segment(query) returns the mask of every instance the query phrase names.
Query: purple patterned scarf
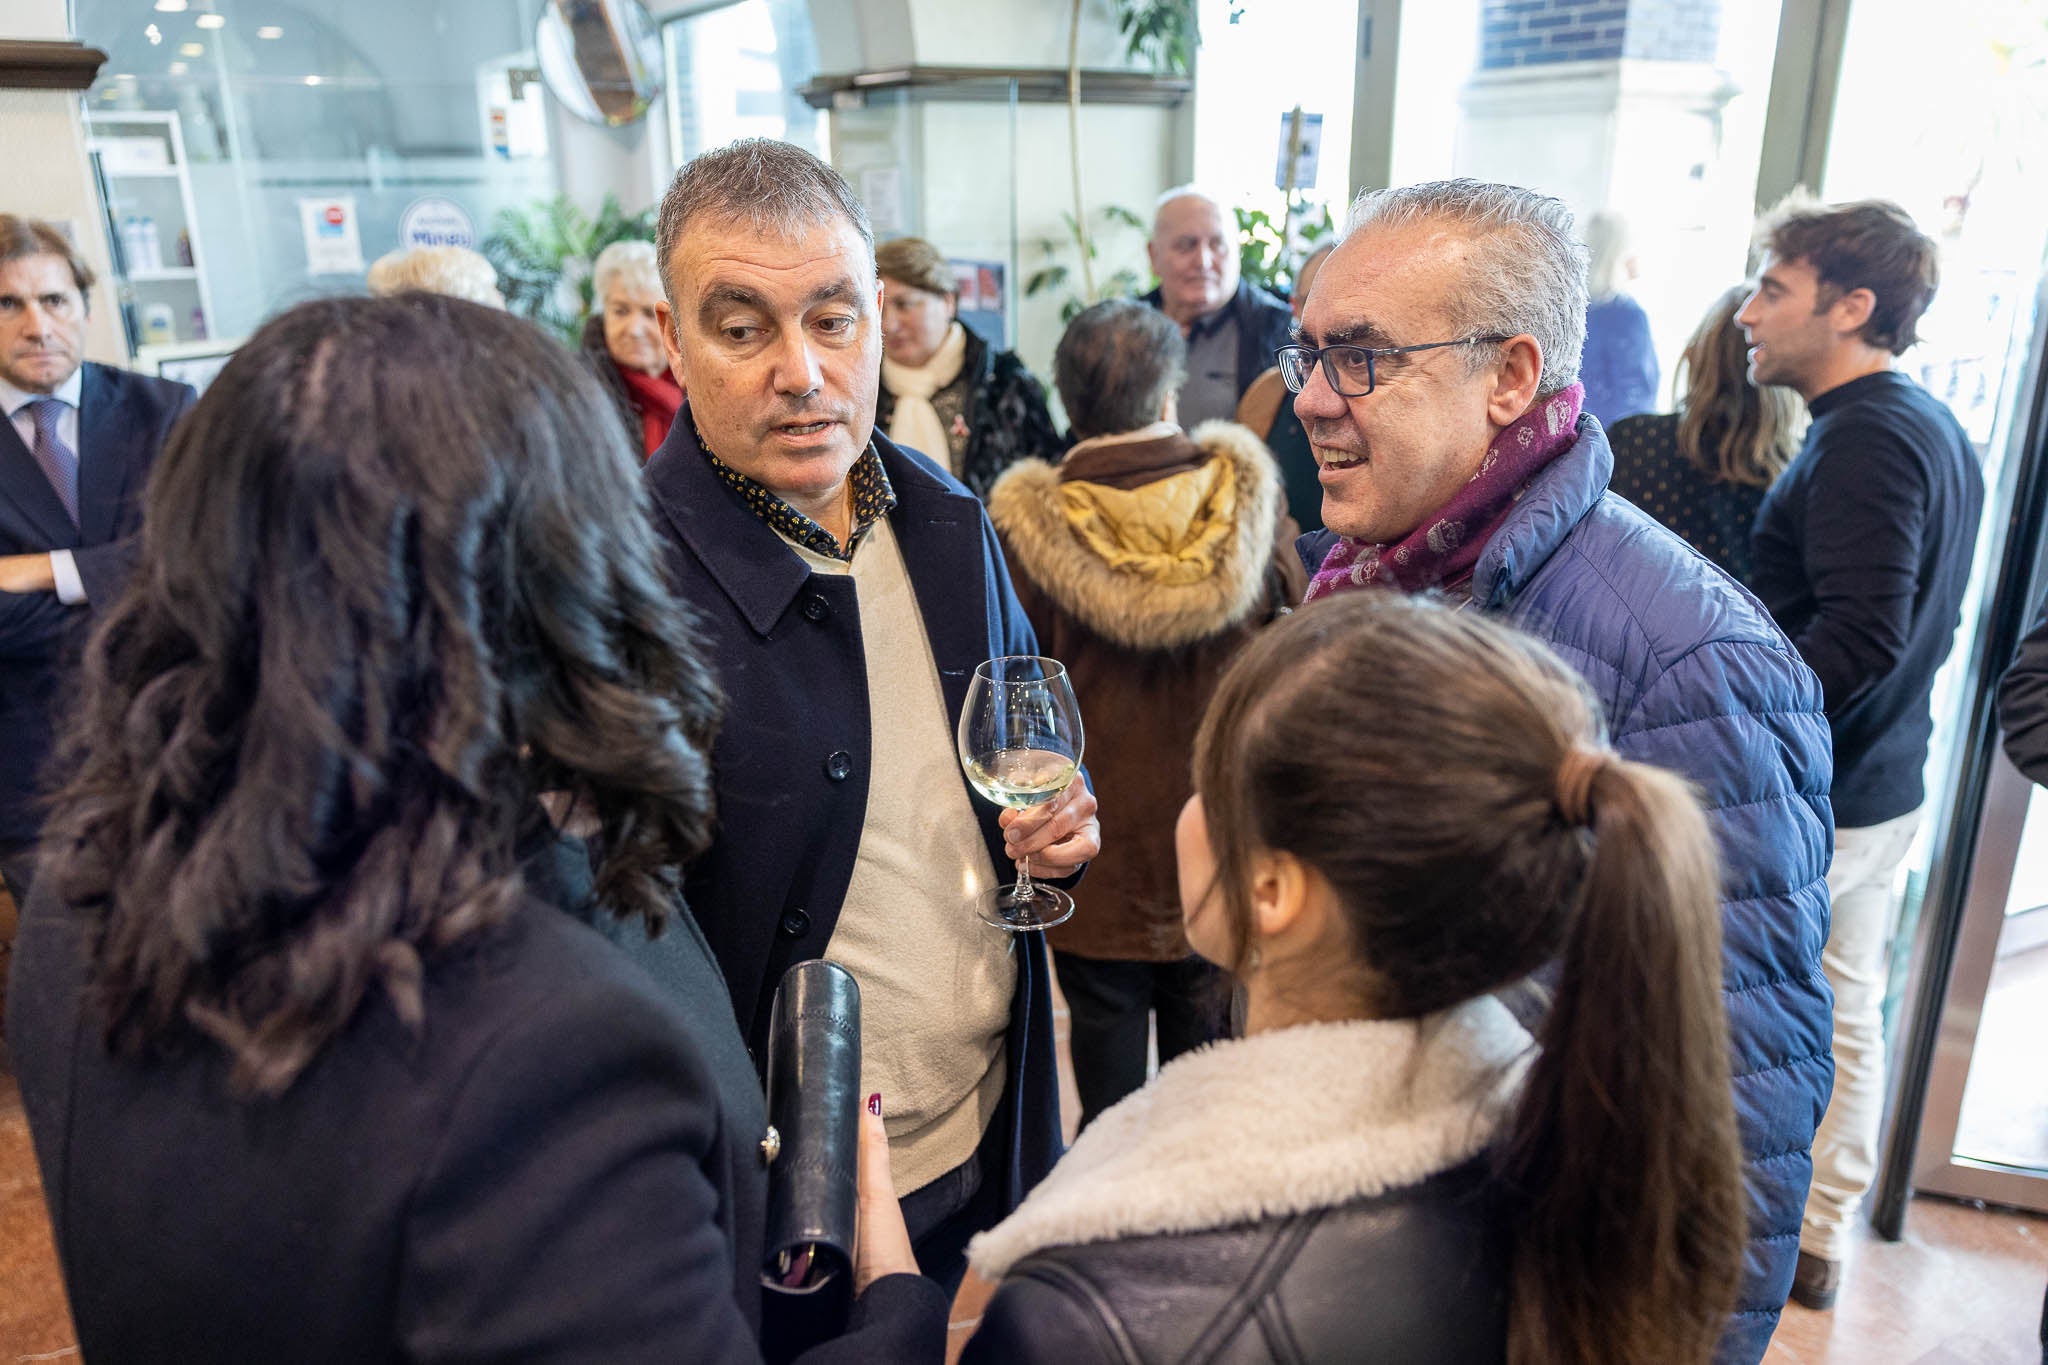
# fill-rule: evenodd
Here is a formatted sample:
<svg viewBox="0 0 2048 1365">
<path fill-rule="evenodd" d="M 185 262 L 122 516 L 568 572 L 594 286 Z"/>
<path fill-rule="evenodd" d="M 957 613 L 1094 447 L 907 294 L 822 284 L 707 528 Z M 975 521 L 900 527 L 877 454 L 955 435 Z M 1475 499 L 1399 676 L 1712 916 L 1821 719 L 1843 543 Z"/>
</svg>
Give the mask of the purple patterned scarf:
<svg viewBox="0 0 2048 1365">
<path fill-rule="evenodd" d="M 1496 435 L 1473 477 L 1449 501 L 1399 542 L 1390 545 L 1364 543 L 1340 536 L 1313 576 L 1303 601 L 1375 584 L 1411 593 L 1468 579 L 1484 546 L 1498 530 L 1537 473 L 1573 445 L 1585 390 L 1576 382 L 1535 405 Z"/>
</svg>

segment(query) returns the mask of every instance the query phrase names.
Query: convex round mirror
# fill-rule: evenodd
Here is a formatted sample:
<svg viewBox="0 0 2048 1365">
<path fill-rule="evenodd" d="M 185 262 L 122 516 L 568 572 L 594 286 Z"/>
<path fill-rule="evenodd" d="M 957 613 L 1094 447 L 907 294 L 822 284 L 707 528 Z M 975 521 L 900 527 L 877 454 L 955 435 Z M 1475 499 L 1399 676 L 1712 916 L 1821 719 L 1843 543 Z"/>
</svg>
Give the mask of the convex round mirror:
<svg viewBox="0 0 2048 1365">
<path fill-rule="evenodd" d="M 572 113 L 590 123 L 617 127 L 639 122 L 663 90 L 660 31 L 640 0 L 548 0 L 536 27 L 535 46 L 540 69 L 548 91 Z"/>
</svg>

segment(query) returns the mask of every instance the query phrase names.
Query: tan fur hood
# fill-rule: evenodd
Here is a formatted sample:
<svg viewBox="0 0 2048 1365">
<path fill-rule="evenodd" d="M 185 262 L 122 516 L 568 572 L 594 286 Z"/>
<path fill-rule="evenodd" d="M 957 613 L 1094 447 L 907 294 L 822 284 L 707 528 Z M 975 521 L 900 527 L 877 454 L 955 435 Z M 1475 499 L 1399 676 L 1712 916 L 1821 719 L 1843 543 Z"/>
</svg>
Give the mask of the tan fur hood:
<svg viewBox="0 0 2048 1365">
<path fill-rule="evenodd" d="M 1033 459 L 1013 465 L 991 489 L 987 507 L 1013 564 L 1058 606 L 1100 636 L 1136 650 L 1177 648 L 1210 637 L 1244 620 L 1264 599 L 1278 520 L 1281 483 L 1271 455 L 1251 431 L 1234 423 L 1211 421 L 1190 434 L 1206 461 L 1134 488 L 1062 477 L 1061 468 Z"/>
</svg>

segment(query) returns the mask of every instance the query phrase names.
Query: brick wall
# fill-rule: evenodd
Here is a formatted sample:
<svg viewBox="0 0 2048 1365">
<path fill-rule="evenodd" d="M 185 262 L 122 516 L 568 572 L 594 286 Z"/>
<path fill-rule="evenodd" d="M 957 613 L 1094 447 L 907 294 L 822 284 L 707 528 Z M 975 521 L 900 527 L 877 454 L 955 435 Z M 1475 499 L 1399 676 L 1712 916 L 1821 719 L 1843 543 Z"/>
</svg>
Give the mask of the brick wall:
<svg viewBox="0 0 2048 1365">
<path fill-rule="evenodd" d="M 1712 61 L 1717 46 L 1721 0 L 1481 0 L 1481 69 L 1493 69 L 1561 62 L 1610 60 L 1625 57 L 1653 60 Z"/>
</svg>

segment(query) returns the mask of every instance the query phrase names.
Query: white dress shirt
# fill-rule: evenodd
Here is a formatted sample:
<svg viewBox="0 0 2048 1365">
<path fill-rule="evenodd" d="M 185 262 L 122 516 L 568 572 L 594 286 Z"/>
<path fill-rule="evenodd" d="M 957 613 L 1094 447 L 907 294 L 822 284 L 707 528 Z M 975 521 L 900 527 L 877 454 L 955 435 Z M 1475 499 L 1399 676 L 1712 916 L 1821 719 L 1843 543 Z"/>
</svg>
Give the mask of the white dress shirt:
<svg viewBox="0 0 2048 1365">
<path fill-rule="evenodd" d="M 25 446 L 32 452 L 37 438 L 34 416 L 29 405 L 39 398 L 54 397 L 66 405 L 58 418 L 58 438 L 76 455 L 82 469 L 84 454 L 79 447 L 79 409 L 82 392 L 82 368 L 73 373 L 54 393 L 46 395 L 22 390 L 0 377 L 0 409 L 5 411 Z M 50 552 L 56 595 L 66 605 L 82 604 L 88 599 L 71 550 L 59 549 Z"/>
</svg>

